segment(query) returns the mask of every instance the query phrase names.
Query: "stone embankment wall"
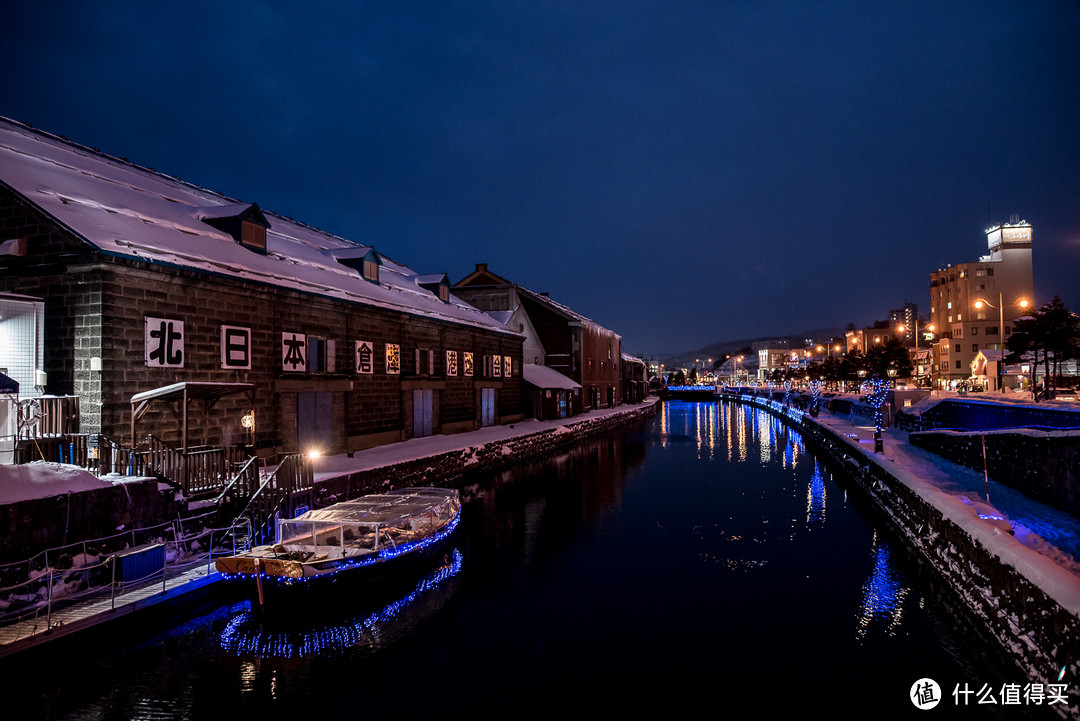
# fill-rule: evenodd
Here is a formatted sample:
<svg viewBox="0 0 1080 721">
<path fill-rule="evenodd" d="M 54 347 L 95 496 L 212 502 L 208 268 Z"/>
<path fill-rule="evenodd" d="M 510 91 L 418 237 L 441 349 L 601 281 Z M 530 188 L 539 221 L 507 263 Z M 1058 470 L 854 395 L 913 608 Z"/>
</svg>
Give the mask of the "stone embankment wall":
<svg viewBox="0 0 1080 721">
<path fill-rule="evenodd" d="M 139 479 L 108 487 L 0 505 L 0 564 L 23 560 L 49 548 L 57 548 L 69 543 L 112 536 L 125 529 L 147 528 L 175 520 L 182 509 L 173 490 L 160 491 L 155 479 Z"/>
<path fill-rule="evenodd" d="M 1080 431 L 1050 431 L 1040 430 L 967 432 L 942 430 L 909 433 L 909 442 L 958 464 L 980 471 L 984 470 L 984 438 L 985 442 L 985 468 L 991 478 L 1056 508 L 1080 516 Z"/>
<path fill-rule="evenodd" d="M 1012 405 L 1005 403 L 995 403 L 990 400 L 948 398 L 917 414 L 907 410 L 898 414 L 898 426 L 906 430 L 952 429 L 965 430 L 984 430 L 1027 427 L 1080 428 L 1080 411 L 1066 408 L 1050 408 L 1027 405 Z"/>
<path fill-rule="evenodd" d="M 390 465 L 317 481 L 312 500 L 313 507 L 323 507 L 332 503 L 383 490 L 413 486 L 440 485 L 457 485 L 463 478 L 506 468 L 521 462 L 570 447 L 584 438 L 650 417 L 656 413 L 660 403 L 655 399 L 648 399 L 638 407 L 624 412 L 591 418 L 529 434 Z"/>
<path fill-rule="evenodd" d="M 870 455 L 830 428 L 809 418 L 799 420 L 760 403 L 753 403 L 770 410 L 800 428 L 809 439 L 845 468 L 850 476 L 882 512 L 881 517 L 925 562 L 925 567 L 945 581 L 972 617 L 981 622 L 992 637 L 1000 641 L 1004 650 L 1033 681 L 1047 682 L 1049 673 L 1067 667 L 1066 675 L 1074 679 L 1080 671 L 1080 618 L 1026 577 L 1019 569 L 1008 563 L 889 471 L 881 458 Z M 746 402 L 744 398 L 733 396 L 730 400 Z"/>
</svg>

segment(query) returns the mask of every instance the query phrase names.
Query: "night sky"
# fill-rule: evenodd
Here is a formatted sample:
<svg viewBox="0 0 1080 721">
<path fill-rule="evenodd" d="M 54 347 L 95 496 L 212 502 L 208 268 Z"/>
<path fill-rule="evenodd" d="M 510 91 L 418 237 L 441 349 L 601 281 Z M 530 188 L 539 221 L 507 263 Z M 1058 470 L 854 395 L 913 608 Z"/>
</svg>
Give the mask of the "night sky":
<svg viewBox="0 0 1080 721">
<path fill-rule="evenodd" d="M 374 247 L 422 273 L 447 272 L 455 282 L 485 261 L 493 272 L 556 299 L 624 336 L 624 350 L 643 355 L 694 350 L 715 341 L 871 322 L 909 300 L 929 312 L 929 271 L 986 253 L 984 229 L 1018 215 L 1033 225 L 1037 303 L 1058 294 L 1076 311 L 1080 302 L 1080 2 L 750 2 L 500 2 L 487 3 L 47 2 L 5 7 L 0 25 L 0 114 Z"/>
</svg>

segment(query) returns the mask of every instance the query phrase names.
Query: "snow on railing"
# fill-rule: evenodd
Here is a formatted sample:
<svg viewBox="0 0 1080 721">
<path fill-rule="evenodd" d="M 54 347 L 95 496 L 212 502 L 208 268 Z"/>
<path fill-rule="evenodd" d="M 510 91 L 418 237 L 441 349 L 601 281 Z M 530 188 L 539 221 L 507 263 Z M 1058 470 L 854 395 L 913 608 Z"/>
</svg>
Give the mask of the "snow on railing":
<svg viewBox="0 0 1080 721">
<path fill-rule="evenodd" d="M 203 526 L 185 535 L 182 525 L 213 515 L 209 513 L 171 523 L 49 550 L 24 561 L 0 566 L 0 626 L 44 618 L 42 631 L 52 627 L 51 614 L 58 605 L 66 607 L 82 600 L 110 598 L 114 608 L 118 596 L 126 588 L 138 587 L 160 580 L 163 591 L 168 578 L 205 562 L 208 573 L 213 571 L 213 558 L 247 550 L 251 533 L 250 523 L 244 519 L 229 527 L 217 528 Z M 95 553 L 98 543 L 112 541 L 119 537 L 128 537 L 132 544 L 107 552 Z M 151 537 L 147 543 L 135 543 L 139 531 L 159 531 L 167 527 L 174 537 L 170 540 L 162 536 Z M 124 558 L 144 554 L 147 562 L 124 564 Z M 73 556 L 56 552 L 81 547 L 84 551 Z M 53 565 L 48 562 L 50 552 L 56 557 Z M 42 567 L 33 562 L 42 558 L 46 560 Z M 25 575 L 25 580 L 12 581 L 19 574 Z M 37 623 L 27 627 L 37 630 Z"/>
</svg>

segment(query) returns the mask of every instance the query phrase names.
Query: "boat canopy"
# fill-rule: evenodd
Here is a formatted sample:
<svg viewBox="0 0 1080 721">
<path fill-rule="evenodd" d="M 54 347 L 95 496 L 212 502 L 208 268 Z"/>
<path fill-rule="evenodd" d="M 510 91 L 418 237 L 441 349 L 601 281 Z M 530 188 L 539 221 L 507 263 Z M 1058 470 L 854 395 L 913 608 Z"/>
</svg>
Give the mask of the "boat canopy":
<svg viewBox="0 0 1080 721">
<path fill-rule="evenodd" d="M 327 508 L 309 511 L 292 520 L 299 521 L 319 521 L 352 524 L 377 525 L 394 525 L 413 516 L 425 514 L 441 503 L 457 499 L 457 492 L 440 489 L 421 488 L 419 489 L 404 489 L 400 492 L 378 495 L 370 495 L 351 501 L 341 502 Z"/>
<path fill-rule="evenodd" d="M 441 527 L 458 511 L 460 504 L 458 491 L 451 489 L 427 488 L 409 488 L 385 494 L 370 495 L 351 501 L 340 502 L 324 509 L 309 511 L 296 518 L 279 520 L 277 526 L 277 542 L 286 546 L 347 547 L 374 550 L 385 544 L 394 545 L 422 537 Z"/>
</svg>

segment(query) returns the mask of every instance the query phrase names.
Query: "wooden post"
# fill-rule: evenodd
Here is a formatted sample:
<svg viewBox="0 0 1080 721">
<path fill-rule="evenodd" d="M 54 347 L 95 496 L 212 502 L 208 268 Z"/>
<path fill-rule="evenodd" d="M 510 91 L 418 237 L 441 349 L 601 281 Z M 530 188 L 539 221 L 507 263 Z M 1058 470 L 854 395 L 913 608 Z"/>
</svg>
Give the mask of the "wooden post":
<svg viewBox="0 0 1080 721">
<path fill-rule="evenodd" d="M 254 561 L 255 565 L 255 577 L 256 581 L 258 602 L 261 610 L 264 605 L 264 599 L 263 588 L 261 578 L 261 559 L 257 556 Z"/>
</svg>

